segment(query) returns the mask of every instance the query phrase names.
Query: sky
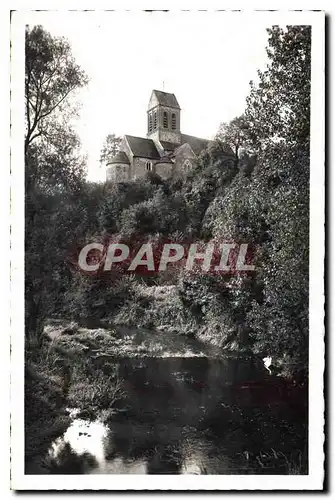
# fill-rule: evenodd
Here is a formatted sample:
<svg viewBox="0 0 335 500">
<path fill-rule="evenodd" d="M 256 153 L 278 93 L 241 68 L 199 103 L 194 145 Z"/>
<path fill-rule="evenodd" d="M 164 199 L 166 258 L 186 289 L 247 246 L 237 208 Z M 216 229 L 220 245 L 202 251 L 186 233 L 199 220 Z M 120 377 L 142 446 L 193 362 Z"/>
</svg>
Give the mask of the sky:
<svg viewBox="0 0 335 500">
<path fill-rule="evenodd" d="M 77 97 L 81 103 L 80 115 L 74 125 L 81 139 L 83 153 L 88 154 L 88 179 L 96 181 L 105 180 L 105 170 L 99 166 L 100 151 L 105 138 L 110 132 L 122 137 L 126 134 L 145 137 L 147 124 L 146 111 L 152 89 L 158 89 L 175 94 L 181 108 L 181 132 L 209 139 L 215 135 L 221 122 L 226 122 L 243 113 L 250 80 L 257 80 L 257 69 L 263 70 L 266 64 L 267 26 L 262 18 L 238 12 L 204 12 L 84 11 L 65 12 L 61 11 L 29 12 L 27 24 L 40 24 L 53 35 L 66 37 L 69 41 L 76 61 L 86 72 L 90 80 L 88 87 L 80 91 Z"/>
</svg>

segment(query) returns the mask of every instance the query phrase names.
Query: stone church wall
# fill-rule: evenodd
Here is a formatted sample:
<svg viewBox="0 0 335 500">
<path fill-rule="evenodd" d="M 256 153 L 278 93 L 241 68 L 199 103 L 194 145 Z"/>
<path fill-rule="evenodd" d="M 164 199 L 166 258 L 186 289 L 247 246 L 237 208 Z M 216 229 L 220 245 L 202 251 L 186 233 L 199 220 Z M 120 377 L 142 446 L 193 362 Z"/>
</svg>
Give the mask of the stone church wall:
<svg viewBox="0 0 335 500">
<path fill-rule="evenodd" d="M 131 180 L 130 170 L 130 166 L 126 164 L 112 164 L 107 167 L 107 181 L 120 182 L 125 182 Z"/>
<path fill-rule="evenodd" d="M 152 168 L 152 172 L 153 170 L 154 161 L 152 160 L 148 160 L 147 158 L 135 157 L 133 159 L 133 180 L 135 179 L 144 177 L 148 171 L 146 165 L 148 161 L 151 161 Z"/>
<path fill-rule="evenodd" d="M 183 144 L 175 153 L 175 169 L 176 173 L 182 173 L 184 170 L 184 164 L 186 168 L 186 170 L 192 169 L 195 164 L 196 159 L 194 154 L 192 150 L 188 144 Z"/>
<path fill-rule="evenodd" d="M 170 178 L 173 174 L 174 166 L 172 163 L 160 163 L 156 165 L 155 166 L 155 173 L 161 177 L 162 179 L 166 179 Z"/>
</svg>

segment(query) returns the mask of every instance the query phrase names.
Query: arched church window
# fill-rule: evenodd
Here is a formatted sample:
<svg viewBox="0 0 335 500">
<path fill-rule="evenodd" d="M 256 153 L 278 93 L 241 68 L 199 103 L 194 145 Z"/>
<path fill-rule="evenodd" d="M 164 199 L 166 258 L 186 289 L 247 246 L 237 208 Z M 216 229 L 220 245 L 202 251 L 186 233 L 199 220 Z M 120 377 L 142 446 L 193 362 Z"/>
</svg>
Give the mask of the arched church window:
<svg viewBox="0 0 335 500">
<path fill-rule="evenodd" d="M 168 115 L 166 111 L 164 111 L 163 116 L 163 124 L 164 128 L 168 128 Z"/>
<path fill-rule="evenodd" d="M 152 115 L 150 112 L 149 117 L 149 132 L 152 132 L 152 125 L 153 127 L 152 119 Z"/>
<path fill-rule="evenodd" d="M 176 128 L 176 114 L 174 113 L 172 113 L 172 129 L 175 130 Z"/>
<path fill-rule="evenodd" d="M 157 113 L 155 110 L 154 114 L 153 129 L 156 130 L 157 128 Z"/>
<path fill-rule="evenodd" d="M 152 165 L 151 161 L 147 161 L 146 164 L 146 169 L 147 171 L 151 171 L 152 169 Z"/>
</svg>

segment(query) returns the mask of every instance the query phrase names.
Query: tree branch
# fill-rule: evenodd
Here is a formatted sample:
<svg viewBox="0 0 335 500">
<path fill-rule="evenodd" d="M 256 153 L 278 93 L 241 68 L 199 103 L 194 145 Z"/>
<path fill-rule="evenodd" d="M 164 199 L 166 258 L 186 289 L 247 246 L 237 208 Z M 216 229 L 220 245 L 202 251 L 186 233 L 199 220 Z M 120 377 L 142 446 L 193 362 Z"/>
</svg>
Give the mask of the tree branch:
<svg viewBox="0 0 335 500">
<path fill-rule="evenodd" d="M 74 86 L 72 87 L 71 87 L 57 103 L 47 112 L 46 112 L 40 116 L 40 119 L 42 119 L 51 114 L 66 98 L 76 87 Z"/>
</svg>

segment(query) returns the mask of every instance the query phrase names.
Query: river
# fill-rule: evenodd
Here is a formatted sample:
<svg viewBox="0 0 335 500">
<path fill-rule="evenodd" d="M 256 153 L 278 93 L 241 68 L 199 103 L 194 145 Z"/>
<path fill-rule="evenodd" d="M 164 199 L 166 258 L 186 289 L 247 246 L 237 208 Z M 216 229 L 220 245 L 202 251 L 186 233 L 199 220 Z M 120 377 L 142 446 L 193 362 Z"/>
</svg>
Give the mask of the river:
<svg viewBox="0 0 335 500">
<path fill-rule="evenodd" d="M 269 375 L 265 369 L 251 357 L 213 357 L 198 356 L 194 357 L 167 357 L 115 358 L 122 383 L 122 398 L 118 400 L 107 420 L 102 420 L 98 414 L 89 420 L 82 418 L 79 409 L 70 409 L 72 422 L 64 434 L 50 444 L 43 468 L 28 464 L 28 473 L 69 474 L 288 474 L 307 473 L 307 388 L 292 385 L 277 377 Z"/>
</svg>

